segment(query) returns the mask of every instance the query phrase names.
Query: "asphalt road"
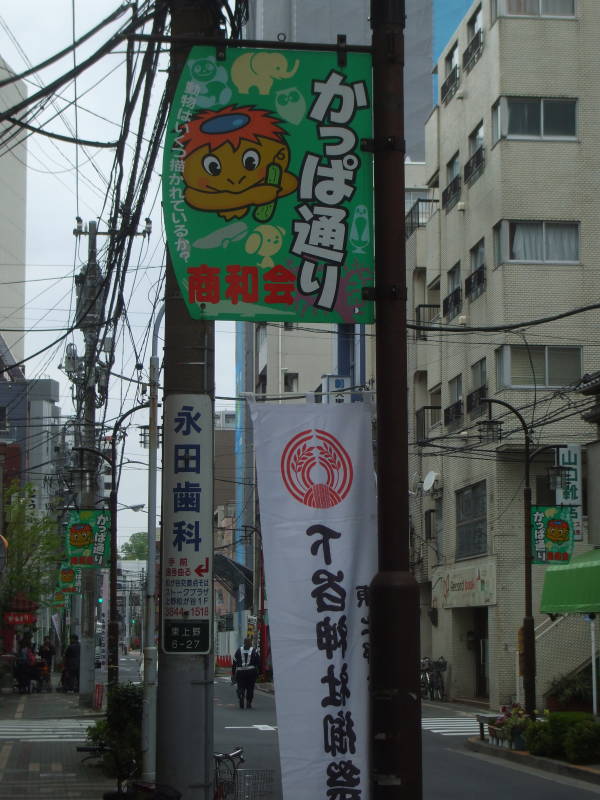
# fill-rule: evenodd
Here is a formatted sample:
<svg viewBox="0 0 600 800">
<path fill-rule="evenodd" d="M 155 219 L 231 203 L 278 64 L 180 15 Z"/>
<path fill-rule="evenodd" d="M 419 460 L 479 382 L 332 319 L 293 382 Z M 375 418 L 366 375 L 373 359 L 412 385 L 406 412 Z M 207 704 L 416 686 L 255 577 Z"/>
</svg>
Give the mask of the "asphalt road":
<svg viewBox="0 0 600 800">
<path fill-rule="evenodd" d="M 465 748 L 465 739 L 479 734 L 473 713 L 456 711 L 451 706 L 441 703 L 423 705 L 422 741 L 423 749 L 423 800 L 460 800 L 483 797 L 490 800 L 586 800 L 600 795 L 600 786 L 540 771 L 499 759 L 472 752 Z M 226 678 L 217 678 L 215 685 L 215 709 L 214 724 L 215 750 L 232 750 L 237 744 L 245 748 L 246 768 L 274 770 L 275 790 L 272 800 L 282 800 L 278 759 L 277 731 L 273 696 L 257 691 L 252 710 L 240 710 L 234 688 Z"/>
</svg>

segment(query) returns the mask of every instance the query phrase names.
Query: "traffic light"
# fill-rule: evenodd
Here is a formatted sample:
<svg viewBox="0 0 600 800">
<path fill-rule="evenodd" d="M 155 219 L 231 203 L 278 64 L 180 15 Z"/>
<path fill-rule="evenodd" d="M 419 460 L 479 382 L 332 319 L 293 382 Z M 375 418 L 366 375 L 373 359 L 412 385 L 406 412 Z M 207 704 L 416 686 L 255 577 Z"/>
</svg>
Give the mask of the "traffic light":
<svg viewBox="0 0 600 800">
<path fill-rule="evenodd" d="M 103 597 L 98 597 L 97 602 L 100 604 L 104 603 L 103 602 Z"/>
</svg>

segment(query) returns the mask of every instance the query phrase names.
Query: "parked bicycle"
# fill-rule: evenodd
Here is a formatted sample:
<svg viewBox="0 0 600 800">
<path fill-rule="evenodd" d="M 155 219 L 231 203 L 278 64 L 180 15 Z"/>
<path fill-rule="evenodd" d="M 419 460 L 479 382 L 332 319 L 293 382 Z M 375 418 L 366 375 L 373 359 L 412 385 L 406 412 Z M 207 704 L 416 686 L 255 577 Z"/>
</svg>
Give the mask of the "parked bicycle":
<svg viewBox="0 0 600 800">
<path fill-rule="evenodd" d="M 420 663 L 420 683 L 421 697 L 440 701 L 444 700 L 445 696 L 445 689 L 443 675 L 447 668 L 447 662 L 445 658 L 441 657 L 437 660 L 433 660 L 428 657 L 424 657 Z"/>
<path fill-rule="evenodd" d="M 236 798 L 236 794 L 238 782 L 238 771 L 239 767 L 244 761 L 243 748 L 237 747 L 229 753 L 214 753 L 214 800 L 227 800 Z"/>
</svg>

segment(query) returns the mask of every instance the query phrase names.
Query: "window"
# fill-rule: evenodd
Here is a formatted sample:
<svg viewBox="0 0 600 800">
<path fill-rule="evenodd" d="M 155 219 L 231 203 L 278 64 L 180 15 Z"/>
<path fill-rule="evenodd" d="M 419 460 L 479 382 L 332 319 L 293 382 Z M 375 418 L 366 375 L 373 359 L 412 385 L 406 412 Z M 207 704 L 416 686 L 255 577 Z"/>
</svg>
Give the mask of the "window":
<svg viewBox="0 0 600 800">
<path fill-rule="evenodd" d="M 469 136 L 469 158 L 464 169 L 465 183 L 473 182 L 480 175 L 483 170 L 485 162 L 484 157 L 484 126 L 482 120 Z"/>
<path fill-rule="evenodd" d="M 579 224 L 575 222 L 508 221 L 503 220 L 494 227 L 494 253 L 496 265 L 509 261 L 552 263 L 579 263 Z"/>
<path fill-rule="evenodd" d="M 492 107 L 492 137 L 494 142 L 503 137 L 527 139 L 535 138 L 548 139 L 574 139 L 577 133 L 576 118 L 577 100 L 572 98 L 503 97 Z"/>
<path fill-rule="evenodd" d="M 486 359 L 484 358 L 473 364 L 471 368 L 471 384 L 474 389 L 484 387 L 487 381 L 486 372 Z"/>
<path fill-rule="evenodd" d="M 458 89 L 459 83 L 458 50 L 458 44 L 455 44 L 448 52 L 445 59 L 445 79 L 440 89 L 442 103 L 446 103 L 451 99 Z"/>
<path fill-rule="evenodd" d="M 454 378 L 448 382 L 449 395 L 450 405 L 459 402 L 462 398 L 462 375 L 459 375 Z"/>
<path fill-rule="evenodd" d="M 483 238 L 477 242 L 475 246 L 470 249 L 470 264 L 471 272 L 474 272 L 485 264 L 485 242 Z"/>
<path fill-rule="evenodd" d="M 471 41 L 476 34 L 483 30 L 483 16 L 481 4 L 476 10 L 469 20 L 467 24 L 467 30 L 468 40 Z"/>
<path fill-rule="evenodd" d="M 459 154 L 457 151 L 454 155 L 446 165 L 446 172 L 447 184 L 450 184 L 454 178 L 460 174 Z"/>
<path fill-rule="evenodd" d="M 5 431 L 8 429 L 7 414 L 7 410 L 6 406 L 0 406 L 0 431 Z"/>
<path fill-rule="evenodd" d="M 443 527 L 442 502 L 442 498 L 435 498 L 435 508 L 425 511 L 425 536 L 426 540 L 431 541 L 437 558 L 435 563 L 442 564 L 443 546 Z"/>
<path fill-rule="evenodd" d="M 487 513 L 486 482 L 483 481 L 456 492 L 456 559 L 466 558 L 486 554 L 487 550 Z"/>
<path fill-rule="evenodd" d="M 294 393 L 298 392 L 298 373 L 286 372 L 284 374 L 284 392 L 292 392 Z"/>
<path fill-rule="evenodd" d="M 475 299 L 485 291 L 485 282 L 486 278 L 485 269 L 485 246 L 483 238 L 478 241 L 476 245 L 470 249 L 470 273 L 465 282 L 465 297 L 471 300 Z"/>
<path fill-rule="evenodd" d="M 495 11 L 495 16 L 535 16 L 558 17 L 575 17 L 575 0 L 496 0 Z"/>
<path fill-rule="evenodd" d="M 483 146 L 484 142 L 484 125 L 482 120 L 472 132 L 469 137 L 469 155 L 472 156 Z"/>
<path fill-rule="evenodd" d="M 458 66 L 458 44 L 455 44 L 448 53 L 445 59 L 445 77 L 448 78 L 451 74 Z"/>
<path fill-rule="evenodd" d="M 446 186 L 442 193 L 442 207 L 449 211 L 459 199 L 461 192 L 461 181 L 459 155 L 458 152 L 447 162 L 446 169 Z"/>
<path fill-rule="evenodd" d="M 580 347 L 505 345 L 497 351 L 497 379 L 498 387 L 536 387 L 557 388 L 572 385 L 581 379 L 582 369 L 582 356 Z"/>
<path fill-rule="evenodd" d="M 443 302 L 443 315 L 449 319 L 454 317 L 460 312 L 462 305 L 461 278 L 460 271 L 460 261 L 447 273 L 448 293 Z"/>
</svg>

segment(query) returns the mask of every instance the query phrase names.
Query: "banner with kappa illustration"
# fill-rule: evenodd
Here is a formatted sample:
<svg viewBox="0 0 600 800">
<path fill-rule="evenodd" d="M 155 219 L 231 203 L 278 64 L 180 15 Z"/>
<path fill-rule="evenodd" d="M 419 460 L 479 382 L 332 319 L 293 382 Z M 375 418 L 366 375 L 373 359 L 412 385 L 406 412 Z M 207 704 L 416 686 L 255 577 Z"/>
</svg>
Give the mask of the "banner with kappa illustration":
<svg viewBox="0 0 600 800">
<path fill-rule="evenodd" d="M 267 593 L 269 598 L 271 639 L 283 791 L 287 800 L 312 798 L 369 796 L 368 751 L 368 716 L 369 632 L 368 588 L 377 567 L 376 499 L 372 448 L 371 407 L 365 403 L 331 405 L 315 404 L 285 406 L 262 403 L 251 406 L 256 452 L 257 477 Z"/>
<path fill-rule="evenodd" d="M 181 293 L 192 318 L 343 323 L 373 322 L 373 302 L 362 297 L 362 287 L 373 285 L 373 157 L 364 143 L 372 139 L 372 70 L 370 53 L 346 51 L 343 61 L 335 51 L 225 47 L 223 60 L 217 60 L 214 46 L 193 46 L 178 83 L 168 121 L 163 164 L 163 206 L 167 244 Z"/>
<path fill-rule="evenodd" d="M 70 509 L 67 515 L 66 534 L 67 563 L 72 567 L 85 568 L 101 568 L 108 567 L 110 563 L 110 541 L 111 515 L 109 510 L 103 509 Z"/>
</svg>

